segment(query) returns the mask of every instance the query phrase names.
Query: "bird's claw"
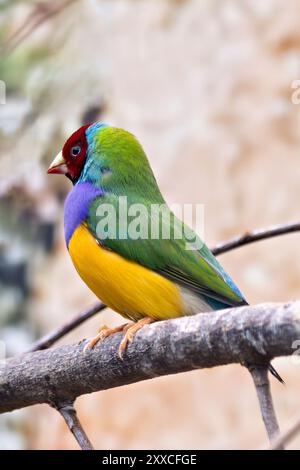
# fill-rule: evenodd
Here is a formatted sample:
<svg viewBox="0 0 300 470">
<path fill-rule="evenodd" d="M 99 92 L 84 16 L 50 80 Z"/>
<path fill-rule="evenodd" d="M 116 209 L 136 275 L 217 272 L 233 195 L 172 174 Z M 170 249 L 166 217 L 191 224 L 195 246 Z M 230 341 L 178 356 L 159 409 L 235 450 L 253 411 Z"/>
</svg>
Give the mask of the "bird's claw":
<svg viewBox="0 0 300 470">
<path fill-rule="evenodd" d="M 117 332 L 123 331 L 127 324 L 124 325 L 124 324 L 117 327 L 111 328 L 109 328 L 105 325 L 104 325 L 98 329 L 98 332 L 96 336 L 90 339 L 88 343 L 84 346 L 83 351 L 84 354 L 88 349 L 93 349 L 97 343 L 101 341 L 105 338 Z"/>
<path fill-rule="evenodd" d="M 123 354 L 127 347 L 128 343 L 130 343 L 133 341 L 135 333 L 139 330 L 145 325 L 153 322 L 154 320 L 148 317 L 146 317 L 133 324 L 130 324 L 126 325 L 124 329 L 125 335 L 122 340 L 119 347 L 118 351 L 118 355 L 121 360 L 123 360 Z"/>
<path fill-rule="evenodd" d="M 105 325 L 99 328 L 97 335 L 89 340 L 87 344 L 84 346 L 83 350 L 84 354 L 88 349 L 93 349 L 96 344 L 112 334 L 119 332 L 124 332 L 125 334 L 119 346 L 118 353 L 119 358 L 123 361 L 123 354 L 127 347 L 127 345 L 133 341 L 135 333 L 145 325 L 155 321 L 148 317 L 145 317 L 135 323 L 130 323 L 124 324 L 114 328 L 109 328 Z"/>
</svg>

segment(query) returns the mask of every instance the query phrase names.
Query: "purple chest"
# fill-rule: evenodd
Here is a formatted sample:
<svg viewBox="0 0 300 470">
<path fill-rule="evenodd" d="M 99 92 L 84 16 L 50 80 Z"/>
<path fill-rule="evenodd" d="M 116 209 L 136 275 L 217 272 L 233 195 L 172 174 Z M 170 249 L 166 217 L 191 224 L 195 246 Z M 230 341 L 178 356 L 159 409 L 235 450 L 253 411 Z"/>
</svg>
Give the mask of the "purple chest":
<svg viewBox="0 0 300 470">
<path fill-rule="evenodd" d="M 72 190 L 68 195 L 65 201 L 64 210 L 64 227 L 65 239 L 67 247 L 75 229 L 79 226 L 78 225 L 87 219 L 90 205 L 95 198 L 102 195 L 103 191 L 99 188 L 97 188 L 90 183 L 80 183 L 75 185 Z"/>
</svg>

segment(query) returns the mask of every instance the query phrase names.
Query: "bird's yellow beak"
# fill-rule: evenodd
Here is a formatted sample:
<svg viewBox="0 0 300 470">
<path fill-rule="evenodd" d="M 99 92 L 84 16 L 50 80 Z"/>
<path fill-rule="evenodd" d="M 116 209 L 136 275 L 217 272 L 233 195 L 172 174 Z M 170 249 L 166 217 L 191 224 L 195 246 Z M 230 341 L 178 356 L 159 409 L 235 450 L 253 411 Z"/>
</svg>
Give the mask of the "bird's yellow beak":
<svg viewBox="0 0 300 470">
<path fill-rule="evenodd" d="M 59 152 L 59 153 L 54 159 L 50 165 L 47 171 L 48 174 L 65 174 L 68 172 L 65 159 L 63 157 L 62 152 Z"/>
</svg>

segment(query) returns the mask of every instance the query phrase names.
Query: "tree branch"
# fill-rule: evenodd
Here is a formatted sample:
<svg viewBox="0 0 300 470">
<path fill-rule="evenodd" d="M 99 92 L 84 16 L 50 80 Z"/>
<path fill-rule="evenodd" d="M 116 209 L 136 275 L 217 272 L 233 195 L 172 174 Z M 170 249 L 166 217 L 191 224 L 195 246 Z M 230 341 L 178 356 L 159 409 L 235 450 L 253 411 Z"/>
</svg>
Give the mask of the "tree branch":
<svg viewBox="0 0 300 470">
<path fill-rule="evenodd" d="M 60 403 L 54 406 L 57 411 L 59 412 L 65 421 L 70 431 L 71 431 L 79 445 L 82 450 L 94 450 L 92 445 L 82 427 L 77 415 L 76 411 L 72 402 L 65 403 Z"/>
<path fill-rule="evenodd" d="M 76 397 L 80 395 L 136 382 L 164 375 L 234 363 L 265 365 L 274 357 L 293 354 L 292 343 L 300 337 L 300 301 L 283 304 L 266 304 L 229 309 L 159 322 L 146 326 L 137 333 L 134 340 L 128 347 L 121 361 L 118 355 L 118 347 L 123 334 L 118 333 L 102 341 L 93 349 L 83 354 L 83 342 L 73 345 L 67 345 L 52 349 L 30 353 L 3 361 L 0 367 L 0 413 L 40 403 L 54 404 L 60 402 L 73 402 Z"/>
</svg>

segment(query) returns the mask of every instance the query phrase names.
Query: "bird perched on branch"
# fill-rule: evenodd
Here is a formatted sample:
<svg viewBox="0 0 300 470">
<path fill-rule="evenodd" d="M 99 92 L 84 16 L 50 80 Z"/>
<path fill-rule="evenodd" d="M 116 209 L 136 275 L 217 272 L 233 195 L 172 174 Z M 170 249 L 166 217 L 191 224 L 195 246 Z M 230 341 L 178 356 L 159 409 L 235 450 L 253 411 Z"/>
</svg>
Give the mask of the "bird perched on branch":
<svg viewBox="0 0 300 470">
<path fill-rule="evenodd" d="M 248 304 L 242 294 L 200 238 L 171 212 L 164 200 L 142 147 L 133 135 L 124 130 L 108 126 L 102 123 L 94 123 L 80 128 L 69 137 L 62 150 L 50 165 L 48 173 L 65 174 L 74 185 L 65 202 L 64 215 L 65 241 L 74 266 L 85 283 L 106 305 L 133 322 L 111 329 L 102 326 L 97 335 L 87 344 L 85 349 L 91 348 L 100 340 L 117 331 L 125 331 L 119 349 L 119 355 L 124 354 L 128 341 L 132 341 L 134 333 L 144 325 L 155 321 Z"/>
</svg>

